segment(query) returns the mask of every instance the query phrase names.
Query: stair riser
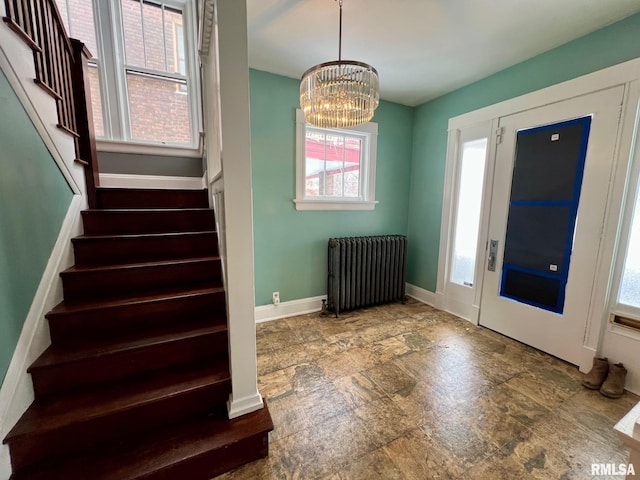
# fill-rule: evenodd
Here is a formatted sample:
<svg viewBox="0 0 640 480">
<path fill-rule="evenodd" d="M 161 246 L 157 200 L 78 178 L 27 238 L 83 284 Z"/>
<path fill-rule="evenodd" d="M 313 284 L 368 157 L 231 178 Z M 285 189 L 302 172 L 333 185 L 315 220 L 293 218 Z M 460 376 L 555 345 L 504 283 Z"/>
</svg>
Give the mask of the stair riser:
<svg viewBox="0 0 640 480">
<path fill-rule="evenodd" d="M 228 343 L 226 330 L 218 333 L 214 333 L 123 352 L 66 364 L 30 368 L 36 398 L 45 395 L 121 379 L 128 376 L 161 369 L 166 367 L 184 364 L 218 356 L 225 355 L 228 349 Z"/>
<path fill-rule="evenodd" d="M 115 189 L 99 188 L 97 192 L 98 202 L 98 208 L 107 209 L 136 208 L 208 208 L 209 206 L 206 190 L 164 190 L 140 189 Z"/>
<path fill-rule="evenodd" d="M 145 211 L 141 212 L 131 211 L 126 212 L 108 211 L 83 211 L 82 216 L 85 235 L 104 235 L 158 233 L 200 231 L 208 231 L 215 230 L 215 223 L 213 210 L 195 211 Z"/>
<path fill-rule="evenodd" d="M 131 332 L 146 331 L 152 334 L 154 330 L 169 325 L 185 322 L 192 318 L 202 318 L 203 314 L 213 317 L 220 315 L 224 315 L 226 310 L 224 292 L 218 292 L 200 295 L 196 295 L 174 299 L 93 310 L 85 312 L 62 314 L 47 314 L 52 343 L 68 343 L 83 340 L 102 339 L 113 336 L 121 335 L 123 331 Z"/>
<path fill-rule="evenodd" d="M 144 477 L 144 480 L 174 480 L 180 478 L 192 480 L 207 480 L 245 464 L 268 456 L 268 432 L 249 437 L 220 449 L 213 450 L 197 457 L 192 458 Z"/>
<path fill-rule="evenodd" d="M 157 261 L 205 256 L 218 256 L 217 236 L 214 232 L 206 234 L 192 235 L 175 235 L 155 237 L 133 237 L 101 239 L 82 238 L 73 239 L 75 262 L 77 266 L 90 265 L 98 265 L 127 263 L 151 261 Z"/>
<path fill-rule="evenodd" d="M 115 443 L 123 441 L 144 430 L 179 422 L 185 419 L 207 414 L 216 406 L 227 401 L 230 387 L 230 380 L 204 388 L 194 390 L 146 405 L 140 406 L 115 414 L 95 419 L 86 419 L 80 423 L 43 434 L 27 436 L 9 443 L 12 464 L 14 473 L 47 460 L 75 457 L 98 447 L 111 448 Z"/>
<path fill-rule="evenodd" d="M 135 293 L 140 294 L 157 289 L 195 285 L 221 285 L 221 260 L 211 260 L 199 262 L 188 262 L 169 265 L 112 270 L 81 272 L 62 272 L 62 277 L 65 302 L 69 303 L 107 296 Z"/>
</svg>

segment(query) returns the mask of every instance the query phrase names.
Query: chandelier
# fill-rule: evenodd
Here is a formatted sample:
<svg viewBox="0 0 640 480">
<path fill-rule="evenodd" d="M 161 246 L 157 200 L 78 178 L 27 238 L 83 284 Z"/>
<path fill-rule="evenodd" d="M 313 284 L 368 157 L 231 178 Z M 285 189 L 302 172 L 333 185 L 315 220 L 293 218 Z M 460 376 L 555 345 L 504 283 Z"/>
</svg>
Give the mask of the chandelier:
<svg viewBox="0 0 640 480">
<path fill-rule="evenodd" d="M 340 9 L 339 24 L 339 55 L 337 61 L 322 63 L 311 68 L 303 74 L 300 87 L 300 103 L 306 122 L 313 126 L 323 128 L 344 128 L 358 125 L 368 122 L 372 118 L 379 103 L 379 81 L 378 74 L 375 68 L 363 62 L 342 60 L 342 8 L 343 0 L 338 0 Z"/>
</svg>

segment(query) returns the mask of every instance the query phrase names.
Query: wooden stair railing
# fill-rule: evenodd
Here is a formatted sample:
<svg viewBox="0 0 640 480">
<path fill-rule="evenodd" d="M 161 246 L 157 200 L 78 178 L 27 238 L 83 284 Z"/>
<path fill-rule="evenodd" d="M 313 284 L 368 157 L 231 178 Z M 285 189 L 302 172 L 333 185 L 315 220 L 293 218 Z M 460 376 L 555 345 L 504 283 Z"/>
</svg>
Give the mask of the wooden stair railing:
<svg viewBox="0 0 640 480">
<path fill-rule="evenodd" d="M 92 57 L 82 42 L 69 38 L 54 0 L 5 0 L 7 16 L 3 18 L 4 22 L 26 42 L 33 50 L 36 77 L 34 81 L 56 100 L 58 120 L 58 127 L 74 137 L 77 161 L 84 165 L 89 208 L 96 208 L 96 188 L 99 184 L 95 137 L 92 117 L 90 91 L 88 80 L 88 59 Z"/>
</svg>

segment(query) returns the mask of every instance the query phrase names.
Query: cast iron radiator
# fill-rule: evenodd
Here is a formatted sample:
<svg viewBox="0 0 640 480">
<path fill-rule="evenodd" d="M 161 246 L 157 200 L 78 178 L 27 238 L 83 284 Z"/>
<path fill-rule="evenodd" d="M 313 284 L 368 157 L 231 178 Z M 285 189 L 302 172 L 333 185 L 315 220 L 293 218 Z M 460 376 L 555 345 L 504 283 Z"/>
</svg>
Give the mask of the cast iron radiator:
<svg viewBox="0 0 640 480">
<path fill-rule="evenodd" d="M 337 317 L 341 311 L 386 303 L 399 300 L 405 302 L 406 236 L 397 235 L 336 238 L 328 239 L 328 291 L 327 308 L 335 313 Z"/>
</svg>

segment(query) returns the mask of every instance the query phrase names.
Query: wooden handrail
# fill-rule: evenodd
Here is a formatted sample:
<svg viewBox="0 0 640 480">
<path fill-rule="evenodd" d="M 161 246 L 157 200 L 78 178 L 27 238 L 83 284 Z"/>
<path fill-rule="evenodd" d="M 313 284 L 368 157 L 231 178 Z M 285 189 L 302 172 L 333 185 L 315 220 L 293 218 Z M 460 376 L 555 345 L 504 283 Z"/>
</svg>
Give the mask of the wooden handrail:
<svg viewBox="0 0 640 480">
<path fill-rule="evenodd" d="M 71 70 L 74 60 L 73 48 L 64 27 L 62 19 L 54 0 L 5 0 L 7 15 L 4 19 L 8 26 L 18 33 L 34 52 L 34 58 L 36 66 L 36 83 L 42 87 L 57 100 L 59 126 L 73 135 L 77 135 L 77 129 L 75 115 L 73 107 L 73 91 L 71 87 Z"/>
<path fill-rule="evenodd" d="M 33 50 L 36 75 L 34 81 L 52 96 L 56 101 L 59 128 L 71 134 L 75 138 L 76 157 L 86 163 L 85 174 L 89 206 L 95 209 L 95 189 L 98 185 L 97 160 L 92 114 L 87 61 L 92 57 L 82 42 L 69 39 L 60 13 L 54 0 L 5 0 L 7 16 L 3 19 L 7 25 L 19 35 Z"/>
</svg>

